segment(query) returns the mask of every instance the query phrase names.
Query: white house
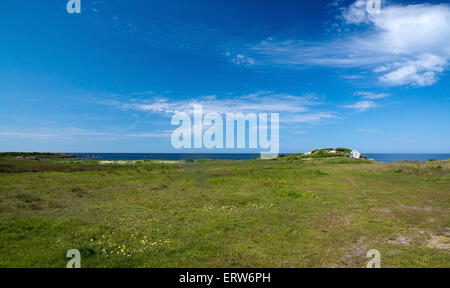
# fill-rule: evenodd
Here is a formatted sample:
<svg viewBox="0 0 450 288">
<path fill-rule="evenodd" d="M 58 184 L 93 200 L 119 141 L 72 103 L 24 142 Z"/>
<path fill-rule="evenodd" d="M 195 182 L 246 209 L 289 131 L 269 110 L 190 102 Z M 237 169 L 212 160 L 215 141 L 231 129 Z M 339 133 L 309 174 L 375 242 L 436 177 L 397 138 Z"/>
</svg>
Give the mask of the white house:
<svg viewBox="0 0 450 288">
<path fill-rule="evenodd" d="M 304 155 L 311 155 L 312 153 L 312 151 L 311 151 L 304 153 Z"/>
<path fill-rule="evenodd" d="M 336 150 L 332 150 L 327 153 L 331 154 L 335 154 L 338 152 Z"/>
<path fill-rule="evenodd" d="M 352 158 L 359 159 L 361 157 L 361 153 L 358 151 L 354 149 L 355 150 L 352 150 L 350 154 Z"/>
</svg>

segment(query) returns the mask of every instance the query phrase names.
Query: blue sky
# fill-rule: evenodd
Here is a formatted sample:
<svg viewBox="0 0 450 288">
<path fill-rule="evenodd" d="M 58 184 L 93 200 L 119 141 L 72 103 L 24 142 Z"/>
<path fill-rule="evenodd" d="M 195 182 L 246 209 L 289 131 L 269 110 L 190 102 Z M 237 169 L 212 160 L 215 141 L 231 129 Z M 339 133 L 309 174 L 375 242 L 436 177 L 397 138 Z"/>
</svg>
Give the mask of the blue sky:
<svg viewBox="0 0 450 288">
<path fill-rule="evenodd" d="M 170 134 L 173 129 L 170 122 L 173 111 L 190 111 L 194 102 L 221 112 L 280 112 L 280 152 L 304 152 L 315 148 L 334 147 L 355 148 L 367 153 L 402 152 L 450 153 L 450 78 L 448 70 L 450 55 L 450 7 L 448 3 L 435 1 L 383 1 L 381 14 L 367 14 L 364 1 L 217 1 L 119 0 L 103 1 L 81 0 L 82 14 L 67 14 L 65 0 L 3 0 L 0 17 L 0 151 L 103 152 L 180 152 L 171 147 Z"/>
</svg>

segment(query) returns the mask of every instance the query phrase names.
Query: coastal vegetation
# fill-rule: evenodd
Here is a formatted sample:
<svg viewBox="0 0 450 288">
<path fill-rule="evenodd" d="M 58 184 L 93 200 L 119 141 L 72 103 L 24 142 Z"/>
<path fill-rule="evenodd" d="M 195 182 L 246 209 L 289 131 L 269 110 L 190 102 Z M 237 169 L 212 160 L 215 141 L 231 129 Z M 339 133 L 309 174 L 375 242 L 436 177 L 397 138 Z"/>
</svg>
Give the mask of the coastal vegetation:
<svg viewBox="0 0 450 288">
<path fill-rule="evenodd" d="M 381 267 L 448 267 L 450 260 L 450 160 L 384 163 L 319 153 L 328 157 L 312 157 L 307 162 L 302 155 L 288 155 L 275 160 L 211 160 L 159 161 L 153 160 L 110 162 L 64 158 L 27 158 L 35 155 L 0 155 L 0 267 L 65 267 L 68 260 L 65 255 L 69 249 L 78 249 L 81 253 L 81 267 L 363 267 L 367 264 L 366 252 L 377 248 L 381 253 Z"/>
</svg>

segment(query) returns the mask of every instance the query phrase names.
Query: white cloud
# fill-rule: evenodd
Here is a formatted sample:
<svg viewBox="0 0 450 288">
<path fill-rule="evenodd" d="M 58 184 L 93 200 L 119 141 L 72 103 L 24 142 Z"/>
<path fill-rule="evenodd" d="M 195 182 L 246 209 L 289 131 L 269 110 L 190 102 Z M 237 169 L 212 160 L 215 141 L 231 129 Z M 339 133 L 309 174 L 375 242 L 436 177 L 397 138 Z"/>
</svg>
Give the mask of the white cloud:
<svg viewBox="0 0 450 288">
<path fill-rule="evenodd" d="M 367 10 L 367 0 L 358 0 L 343 11 L 342 17 L 343 17 L 345 22 L 349 24 L 358 24 L 362 23 L 367 22 L 368 15 Z"/>
<path fill-rule="evenodd" d="M 237 55 L 228 51 L 224 54 L 228 59 L 229 61 L 237 65 L 248 66 L 252 66 L 255 64 L 255 60 L 243 54 L 238 53 Z"/>
<path fill-rule="evenodd" d="M 343 75 L 340 77 L 344 79 L 353 80 L 362 79 L 364 77 L 361 75 Z"/>
<path fill-rule="evenodd" d="M 177 112 L 183 112 L 192 113 L 194 103 L 203 105 L 204 113 L 211 112 L 225 113 L 228 112 L 241 113 L 278 112 L 295 113 L 308 111 L 308 106 L 319 105 L 314 96 L 307 94 L 303 96 L 298 96 L 287 94 L 274 93 L 269 91 L 259 91 L 259 92 L 232 98 L 225 98 L 219 99 L 214 95 L 212 95 L 185 100 L 173 100 L 161 98 L 140 102 L 126 102 L 110 101 L 106 104 L 111 104 L 126 110 L 134 110 L 155 113 L 167 113 L 171 114 Z"/>
<path fill-rule="evenodd" d="M 376 93 L 363 91 L 359 91 L 355 94 L 359 96 L 360 96 L 364 99 L 369 100 L 375 100 L 385 98 L 389 96 L 389 94 L 387 93 Z"/>
<path fill-rule="evenodd" d="M 314 94 L 305 94 L 301 96 L 279 93 L 275 93 L 271 91 L 257 91 L 259 92 L 236 97 L 219 99 L 213 95 L 184 100 L 156 99 L 141 102 L 131 101 L 127 102 L 109 101 L 104 104 L 116 106 L 124 110 L 132 110 L 153 113 L 167 114 L 168 117 L 177 112 L 184 112 L 192 114 L 194 105 L 197 104 L 202 105 L 203 113 L 216 112 L 220 114 L 231 113 L 280 113 L 280 118 L 289 123 L 317 123 L 323 120 L 335 117 L 333 113 L 325 111 L 311 111 L 312 108 L 322 104 Z"/>
<path fill-rule="evenodd" d="M 241 54 L 236 54 L 231 60 L 234 64 L 241 65 L 251 66 L 251 65 L 255 64 L 255 63 L 254 59 L 253 59 Z M 228 53 L 227 56 L 231 56 L 232 55 Z"/>
<path fill-rule="evenodd" d="M 371 101 L 362 101 L 355 103 L 355 104 L 343 106 L 343 108 L 352 109 L 362 112 L 366 111 L 369 109 L 378 107 L 378 106 L 375 102 Z"/>
<path fill-rule="evenodd" d="M 392 71 L 378 78 L 385 83 L 394 85 L 398 84 L 402 85 L 406 84 L 410 84 L 418 86 L 428 86 L 434 84 L 437 80 L 437 73 L 444 71 L 447 65 L 447 59 L 431 54 L 425 54 L 419 56 L 417 60 L 407 61 L 400 63 L 394 63 Z"/>
<path fill-rule="evenodd" d="M 265 41 L 253 46 L 251 50 L 256 54 L 252 57 L 257 59 L 257 63 L 294 66 L 299 65 L 311 65 L 350 68 L 361 68 L 370 70 L 375 73 L 380 81 L 389 85 L 403 85 L 424 86 L 431 85 L 437 81 L 440 73 L 446 70 L 450 56 L 450 5 L 446 4 L 432 5 L 428 4 L 418 5 L 393 5 L 382 7 L 381 13 L 375 14 L 366 13 L 366 1 L 359 0 L 343 11 L 341 18 L 344 26 L 363 25 L 364 33 L 359 28 L 357 33 L 342 38 L 329 41 L 312 43 L 297 40 L 277 41 Z"/>
<path fill-rule="evenodd" d="M 323 120 L 336 118 L 336 117 L 335 113 L 331 112 L 318 112 L 316 113 L 307 113 L 303 114 L 293 115 L 291 117 L 287 117 L 280 119 L 284 122 L 289 123 L 300 123 L 315 124 L 323 121 Z"/>
</svg>

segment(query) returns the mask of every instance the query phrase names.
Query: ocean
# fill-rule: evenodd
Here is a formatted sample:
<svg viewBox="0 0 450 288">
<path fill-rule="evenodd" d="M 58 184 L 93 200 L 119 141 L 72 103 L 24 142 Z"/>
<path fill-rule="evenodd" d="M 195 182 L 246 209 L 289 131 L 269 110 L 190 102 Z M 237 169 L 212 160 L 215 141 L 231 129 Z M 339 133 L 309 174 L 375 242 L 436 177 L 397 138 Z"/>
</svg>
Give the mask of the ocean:
<svg viewBox="0 0 450 288">
<path fill-rule="evenodd" d="M 363 152 L 363 155 L 367 155 L 368 159 L 373 159 L 380 162 L 385 162 L 406 161 L 426 161 L 432 159 L 438 160 L 442 160 L 450 158 L 450 154 L 393 154 L 370 154 L 372 153 L 364 154 Z"/>
<path fill-rule="evenodd" d="M 85 156 L 90 155 L 95 156 L 95 159 L 102 160 L 142 160 L 146 159 L 153 160 L 181 160 L 189 158 L 194 160 L 197 159 L 214 159 L 237 160 L 248 160 L 258 158 L 261 154 L 253 153 L 70 153 L 72 154 Z M 406 161 L 426 161 L 430 159 L 442 160 L 450 158 L 450 154 L 389 154 L 367 153 L 369 154 L 362 153 L 371 159 L 382 162 Z"/>
</svg>

